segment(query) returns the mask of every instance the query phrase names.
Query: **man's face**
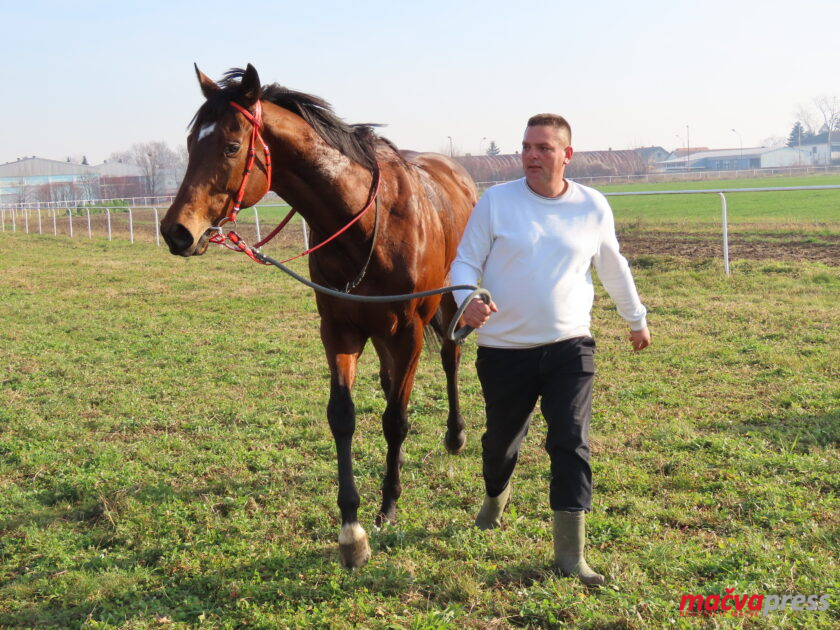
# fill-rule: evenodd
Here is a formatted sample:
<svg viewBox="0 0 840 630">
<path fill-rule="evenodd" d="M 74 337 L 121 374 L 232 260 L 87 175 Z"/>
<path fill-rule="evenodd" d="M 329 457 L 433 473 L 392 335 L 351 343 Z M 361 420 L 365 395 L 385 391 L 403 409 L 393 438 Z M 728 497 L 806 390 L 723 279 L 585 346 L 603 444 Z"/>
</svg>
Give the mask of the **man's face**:
<svg viewBox="0 0 840 630">
<path fill-rule="evenodd" d="M 521 157 L 526 180 L 532 190 L 546 196 L 554 196 L 555 188 L 562 183 L 565 168 L 571 158 L 572 152 L 564 133 L 557 127 L 540 125 L 527 127 L 523 140 Z"/>
</svg>

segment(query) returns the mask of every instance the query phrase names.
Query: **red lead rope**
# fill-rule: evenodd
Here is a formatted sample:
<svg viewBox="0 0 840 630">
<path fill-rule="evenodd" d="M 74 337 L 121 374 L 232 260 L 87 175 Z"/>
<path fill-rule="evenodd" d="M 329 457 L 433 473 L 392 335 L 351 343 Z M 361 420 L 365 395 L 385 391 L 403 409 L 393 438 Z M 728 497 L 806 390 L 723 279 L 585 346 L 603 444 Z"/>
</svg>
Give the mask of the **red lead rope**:
<svg viewBox="0 0 840 630">
<path fill-rule="evenodd" d="M 299 254 L 281 262 L 283 264 L 304 256 L 309 254 L 319 249 L 336 238 L 347 230 L 360 219 L 369 209 L 375 205 L 376 199 L 379 192 L 381 180 L 378 169 L 375 175 L 376 179 L 376 186 L 373 194 L 367 206 L 353 218 L 353 219 L 337 232 L 317 245 Z M 283 221 L 286 222 L 291 218 L 291 214 Z"/>
<path fill-rule="evenodd" d="M 235 222 L 244 198 L 247 181 L 253 167 L 256 156 L 255 147 L 257 139 L 262 144 L 265 162 L 267 185 L 264 195 L 270 191 L 272 174 L 270 151 L 259 131 L 262 127 L 262 107 L 258 100 L 253 114 L 235 102 L 229 103 L 236 109 L 241 112 L 252 125 L 252 130 L 245 171 L 231 211 L 218 225 L 211 229 L 217 231 L 208 240 L 213 243 L 223 245 L 229 249 L 242 252 L 249 256 L 253 261 L 263 264 L 271 264 L 258 259 L 252 249 L 260 247 L 272 239 L 288 224 L 295 212 L 294 207 L 276 228 L 265 238 L 256 243 L 253 247 L 247 245 L 244 241 L 235 231 L 231 231 L 226 234 L 222 232 L 221 226 L 229 222 Z M 322 247 L 343 233 L 361 218 L 375 203 L 380 188 L 381 178 L 377 168 L 375 190 L 366 207 L 347 224 L 332 236 L 313 247 L 281 263 L 285 263 L 309 254 Z M 231 242 L 233 246 L 227 244 L 227 240 Z"/>
</svg>

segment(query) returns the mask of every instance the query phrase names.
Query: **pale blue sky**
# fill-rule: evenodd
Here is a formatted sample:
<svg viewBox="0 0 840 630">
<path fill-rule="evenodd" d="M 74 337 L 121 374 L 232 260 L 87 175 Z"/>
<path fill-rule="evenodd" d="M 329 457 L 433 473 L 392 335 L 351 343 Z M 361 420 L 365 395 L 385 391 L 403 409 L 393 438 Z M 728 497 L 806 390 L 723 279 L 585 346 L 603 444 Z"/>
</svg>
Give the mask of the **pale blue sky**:
<svg viewBox="0 0 840 630">
<path fill-rule="evenodd" d="M 528 115 L 545 111 L 561 113 L 572 122 L 576 150 L 622 149 L 645 145 L 683 146 L 688 124 L 691 145 L 719 148 L 757 145 L 770 136 L 787 136 L 800 106 L 810 106 L 817 95 L 840 95 L 839 3 L 835 0 L 708 0 L 696 3 L 657 0 L 568 2 L 556 0 L 467 2 L 430 0 L 413 3 L 373 0 L 347 2 L 262 0 L 179 2 L 3 0 L 0 12 L 0 52 L 6 69 L 0 101 L 0 163 L 31 155 L 55 159 L 85 155 L 92 164 L 137 142 L 164 140 L 173 147 L 184 143 L 186 126 L 202 100 L 193 72 L 193 62 L 214 79 L 229 68 L 254 63 L 263 83 L 276 82 L 326 98 L 345 121 L 387 123 L 381 133 L 406 149 L 448 151 L 450 135 L 457 151 L 477 153 L 494 139 L 504 152 L 517 151 Z"/>
</svg>

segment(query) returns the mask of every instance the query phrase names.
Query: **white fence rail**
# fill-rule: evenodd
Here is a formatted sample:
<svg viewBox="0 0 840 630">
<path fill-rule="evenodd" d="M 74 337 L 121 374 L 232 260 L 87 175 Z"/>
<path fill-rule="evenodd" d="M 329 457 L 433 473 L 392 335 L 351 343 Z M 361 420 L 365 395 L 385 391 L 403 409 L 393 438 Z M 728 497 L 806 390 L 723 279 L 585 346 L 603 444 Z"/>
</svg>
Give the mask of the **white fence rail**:
<svg viewBox="0 0 840 630">
<path fill-rule="evenodd" d="M 157 246 L 161 246 L 160 222 L 161 212 L 166 210 L 166 206 L 98 205 L 83 205 L 66 204 L 59 207 L 38 207 L 0 206 L 0 231 L 61 235 L 65 235 L 71 238 L 85 236 L 90 239 L 97 235 L 105 236 L 109 241 L 119 238 L 126 238 L 132 243 L 138 240 L 154 242 Z M 240 215 L 236 228 L 246 241 L 255 242 L 261 240 L 260 210 L 269 215 L 278 214 L 282 216 L 290 209 L 287 204 L 261 204 Z M 305 225 L 302 220 L 286 227 L 287 235 L 279 241 L 288 243 L 290 238 L 296 243 L 302 242 L 306 247 L 308 239 Z"/>
<path fill-rule="evenodd" d="M 717 194 L 721 197 L 722 227 L 722 253 L 725 271 L 726 275 L 730 275 L 728 236 L 728 224 L 726 194 L 750 192 L 772 192 L 840 189 L 840 185 L 828 185 L 826 186 L 768 187 L 724 189 L 704 189 L 661 191 L 632 191 L 603 193 L 607 196 L 633 196 L 656 195 L 703 194 Z"/>
<path fill-rule="evenodd" d="M 160 246 L 159 209 L 157 205 L 142 207 L 127 205 L 85 205 L 66 204 L 52 207 L 0 206 L 0 230 L 17 232 L 19 225 L 25 233 L 47 234 L 49 230 L 44 228 L 44 218 L 51 222 L 53 236 L 59 234 L 59 214 L 67 217 L 67 235 L 72 239 L 78 230 L 74 231 L 74 216 L 79 222 L 84 217 L 87 239 L 104 232 L 108 240 L 113 240 L 115 231 L 113 223 L 117 223 L 118 234 L 127 234 L 131 243 L 135 243 L 135 224 L 139 227 L 142 234 Z M 745 193 L 823 190 L 840 190 L 840 185 L 818 186 L 757 187 L 745 188 L 609 192 L 605 196 L 693 195 L 698 194 L 715 194 L 721 198 L 722 228 L 722 254 L 725 273 L 730 275 L 728 237 L 727 194 Z M 261 204 L 252 208 L 253 220 L 247 215 L 240 215 L 236 228 L 246 241 L 256 242 L 262 239 L 259 213 L 261 208 L 267 212 L 271 209 L 283 209 L 276 214 L 282 215 L 290 207 L 285 204 Z M 278 241 L 289 245 L 290 238 L 295 242 L 303 242 L 304 248 L 308 248 L 308 236 L 306 223 L 301 219 L 296 227 L 290 226 L 284 238 Z M 104 226 L 100 224 L 104 217 Z"/>
</svg>

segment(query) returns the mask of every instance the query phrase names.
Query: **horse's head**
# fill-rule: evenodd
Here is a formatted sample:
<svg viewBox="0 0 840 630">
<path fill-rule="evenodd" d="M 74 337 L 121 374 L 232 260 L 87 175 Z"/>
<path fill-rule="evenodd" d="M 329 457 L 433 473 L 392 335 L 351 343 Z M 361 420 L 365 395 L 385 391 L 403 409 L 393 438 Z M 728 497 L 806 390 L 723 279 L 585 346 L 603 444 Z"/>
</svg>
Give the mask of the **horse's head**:
<svg viewBox="0 0 840 630">
<path fill-rule="evenodd" d="M 259 101 L 262 91 L 257 71 L 249 64 L 245 71 L 232 70 L 220 85 L 210 79 L 196 67 L 199 84 L 206 101 L 195 115 L 187 142 L 189 159 L 185 175 L 175 199 L 161 223 L 161 232 L 172 254 L 187 256 L 203 254 L 207 250 L 208 240 L 216 228 L 241 207 L 247 207 L 256 203 L 269 188 L 270 159 L 254 131 L 260 124 L 259 113 L 254 121 L 253 113 L 259 110 Z M 249 151 L 256 151 L 256 160 L 249 169 Z"/>
</svg>

